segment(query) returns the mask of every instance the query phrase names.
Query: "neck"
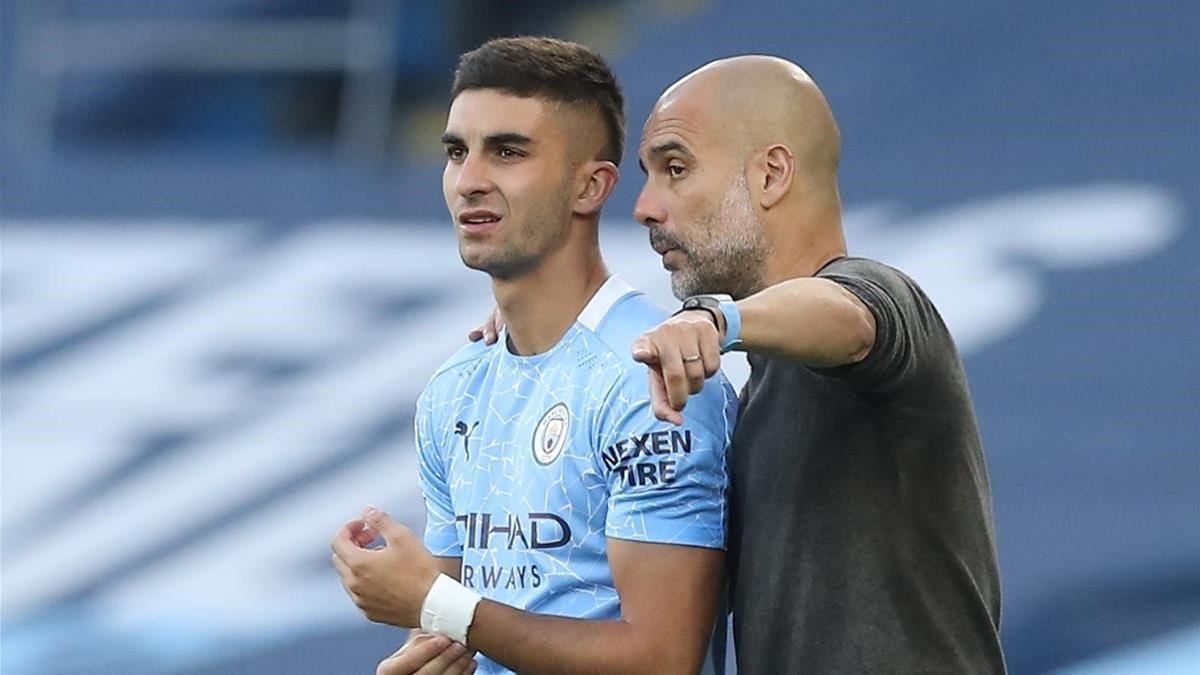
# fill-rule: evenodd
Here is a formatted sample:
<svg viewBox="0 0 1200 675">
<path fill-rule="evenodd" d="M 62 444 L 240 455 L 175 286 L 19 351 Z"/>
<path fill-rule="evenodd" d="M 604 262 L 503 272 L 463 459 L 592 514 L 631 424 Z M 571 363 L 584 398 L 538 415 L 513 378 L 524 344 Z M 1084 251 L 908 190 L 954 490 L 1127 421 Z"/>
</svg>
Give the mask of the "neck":
<svg viewBox="0 0 1200 675">
<path fill-rule="evenodd" d="M 549 256 L 537 267 L 519 277 L 505 280 L 493 279 L 493 293 L 507 327 L 511 351 L 522 356 L 535 355 L 549 350 L 559 341 L 592 297 L 608 278 L 609 274 L 600 255 L 598 241 L 594 240 L 590 245 L 574 245 L 570 242 Z"/>
<path fill-rule="evenodd" d="M 790 279 L 812 276 L 830 262 L 848 254 L 842 227 L 840 208 L 828 210 L 805 218 L 803 214 L 798 214 L 773 229 L 779 236 L 775 236 L 763 278 L 764 285 L 769 286 Z"/>
</svg>

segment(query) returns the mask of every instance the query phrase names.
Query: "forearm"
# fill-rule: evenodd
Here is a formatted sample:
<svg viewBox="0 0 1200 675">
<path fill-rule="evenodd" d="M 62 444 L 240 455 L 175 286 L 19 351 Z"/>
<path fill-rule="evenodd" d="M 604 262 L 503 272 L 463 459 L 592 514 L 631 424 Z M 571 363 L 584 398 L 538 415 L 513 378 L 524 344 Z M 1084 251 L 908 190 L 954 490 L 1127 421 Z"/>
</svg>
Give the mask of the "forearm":
<svg viewBox="0 0 1200 675">
<path fill-rule="evenodd" d="M 478 605 L 468 636 L 468 646 L 522 674 L 648 674 L 697 673 L 702 662 L 704 649 L 696 650 L 684 646 L 696 644 L 695 635 L 682 639 L 672 638 L 671 627 L 638 628 L 623 620 L 608 621 L 576 619 L 524 612 L 503 604 L 485 600 Z M 700 637 L 700 644 L 707 645 L 708 634 Z"/>
<path fill-rule="evenodd" d="M 833 281 L 816 278 L 800 278 L 778 283 L 737 302 L 742 321 L 742 350 L 787 358 L 813 366 L 834 366 L 856 362 L 863 359 L 869 352 L 875 338 L 875 323 L 870 311 L 853 294 Z"/>
<path fill-rule="evenodd" d="M 462 557 L 452 557 L 436 556 L 436 563 L 441 573 L 446 575 L 457 581 L 461 581 Z"/>
</svg>

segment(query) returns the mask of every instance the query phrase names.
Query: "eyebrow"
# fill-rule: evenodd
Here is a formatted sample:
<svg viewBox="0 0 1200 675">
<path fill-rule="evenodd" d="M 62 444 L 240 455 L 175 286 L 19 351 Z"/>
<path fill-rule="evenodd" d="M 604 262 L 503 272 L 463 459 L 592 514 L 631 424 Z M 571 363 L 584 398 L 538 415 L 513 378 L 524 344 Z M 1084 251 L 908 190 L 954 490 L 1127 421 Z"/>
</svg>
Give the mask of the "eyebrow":
<svg viewBox="0 0 1200 675">
<path fill-rule="evenodd" d="M 527 146 L 533 144 L 533 139 L 523 134 L 515 132 L 501 132 L 495 134 L 489 135 L 484 138 L 484 142 L 485 146 L 492 147 L 503 145 L 520 145 Z M 462 136 L 452 132 L 447 132 L 442 135 L 441 140 L 444 145 L 467 145 Z"/>
<path fill-rule="evenodd" d="M 695 157 L 691 151 L 679 141 L 672 140 L 652 147 L 646 152 L 651 158 L 658 157 L 673 152 L 677 152 L 684 156 L 686 159 L 694 161 Z M 641 158 L 638 159 L 639 166 L 644 173 L 648 173 L 645 164 Z"/>
</svg>

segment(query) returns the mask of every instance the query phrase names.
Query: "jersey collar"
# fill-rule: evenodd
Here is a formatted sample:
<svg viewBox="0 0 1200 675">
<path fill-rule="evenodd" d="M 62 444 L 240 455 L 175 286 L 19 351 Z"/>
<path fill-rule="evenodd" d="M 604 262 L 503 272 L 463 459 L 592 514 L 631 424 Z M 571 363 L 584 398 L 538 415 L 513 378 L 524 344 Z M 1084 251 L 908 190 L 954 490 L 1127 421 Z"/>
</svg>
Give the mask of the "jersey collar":
<svg viewBox="0 0 1200 675">
<path fill-rule="evenodd" d="M 620 300 L 629 295 L 639 292 L 617 274 L 612 274 L 596 292 L 578 316 L 576 321 L 595 333 L 606 315 Z"/>
</svg>

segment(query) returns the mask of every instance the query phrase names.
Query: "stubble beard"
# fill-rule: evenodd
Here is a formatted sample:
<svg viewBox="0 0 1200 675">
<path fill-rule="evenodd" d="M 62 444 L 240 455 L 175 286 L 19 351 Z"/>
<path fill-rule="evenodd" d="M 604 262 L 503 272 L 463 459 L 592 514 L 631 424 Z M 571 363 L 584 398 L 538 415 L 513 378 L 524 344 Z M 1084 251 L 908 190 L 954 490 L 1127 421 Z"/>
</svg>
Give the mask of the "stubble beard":
<svg viewBox="0 0 1200 675">
<path fill-rule="evenodd" d="M 694 240 L 699 243 L 684 250 L 688 264 L 671 274 L 671 284 L 674 295 L 681 300 L 692 295 L 718 293 L 728 294 L 737 299 L 753 294 L 762 288 L 762 274 L 766 260 L 767 247 L 759 219 L 750 202 L 748 185 L 743 171 L 723 196 L 717 208 L 707 216 L 696 230 L 699 234 Z"/>
<path fill-rule="evenodd" d="M 470 256 L 460 241 L 460 257 L 466 267 L 484 272 L 497 281 L 509 281 L 525 275 L 536 269 L 552 254 L 565 245 L 568 239 L 568 228 L 560 225 L 564 220 L 570 220 L 569 197 L 566 191 L 567 183 L 557 193 L 562 195 L 561 205 L 550 201 L 540 204 L 534 212 L 528 213 L 525 219 L 528 224 L 521 232 L 504 232 L 505 240 L 492 250 L 485 249 L 477 256 Z"/>
</svg>

